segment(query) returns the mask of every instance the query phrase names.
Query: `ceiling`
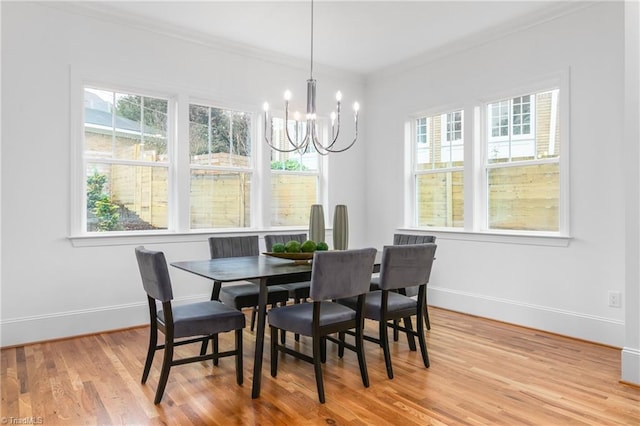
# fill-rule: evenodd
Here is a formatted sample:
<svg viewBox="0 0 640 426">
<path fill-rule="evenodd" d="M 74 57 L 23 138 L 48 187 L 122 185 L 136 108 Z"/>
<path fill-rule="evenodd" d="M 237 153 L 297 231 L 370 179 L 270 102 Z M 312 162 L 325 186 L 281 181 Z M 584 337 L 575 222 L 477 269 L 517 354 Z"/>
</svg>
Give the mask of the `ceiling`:
<svg viewBox="0 0 640 426">
<path fill-rule="evenodd" d="M 368 74 L 434 49 L 441 49 L 459 42 L 483 35 L 509 31 L 555 15 L 578 2 L 530 1 L 327 1 L 319 0 L 314 3 L 314 62 L 362 74 Z M 306 60 L 310 59 L 310 1 L 201 1 L 197 2 L 183 1 L 110 1 L 106 2 L 90 2 L 92 8 L 130 21 L 143 22 L 152 26 L 200 38 L 231 41 L 237 44 Z"/>
</svg>

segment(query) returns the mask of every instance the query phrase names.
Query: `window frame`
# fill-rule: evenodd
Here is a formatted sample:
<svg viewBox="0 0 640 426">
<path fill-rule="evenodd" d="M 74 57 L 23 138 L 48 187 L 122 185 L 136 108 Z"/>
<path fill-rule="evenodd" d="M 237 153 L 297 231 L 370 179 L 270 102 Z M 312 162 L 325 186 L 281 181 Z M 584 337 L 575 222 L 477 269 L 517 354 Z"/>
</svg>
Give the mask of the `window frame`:
<svg viewBox="0 0 640 426">
<path fill-rule="evenodd" d="M 167 168 L 167 202 L 169 206 L 175 203 L 176 169 L 176 153 L 176 141 L 177 123 L 169 118 L 177 114 L 177 99 L 175 93 L 171 91 L 133 81 L 129 84 L 122 83 L 122 78 L 93 78 L 72 70 L 71 77 L 71 144 L 71 208 L 69 230 L 71 239 L 78 238 L 100 238 L 106 236 L 133 236 L 159 234 L 167 234 L 175 231 L 177 217 L 174 209 L 169 208 L 167 212 L 167 229 L 157 230 L 127 231 L 87 232 L 87 220 L 86 169 L 88 164 L 92 162 L 146 167 Z M 85 88 L 90 88 L 126 94 L 131 94 L 145 97 L 158 98 L 167 100 L 167 151 L 168 163 L 162 163 L 137 160 L 97 159 L 93 161 L 85 156 L 85 118 L 84 97 Z"/>
<path fill-rule="evenodd" d="M 188 195 L 185 216 L 181 218 L 182 227 L 178 228 L 178 232 L 201 233 L 224 232 L 232 231 L 237 232 L 255 230 L 261 223 L 258 210 L 256 206 L 256 178 L 259 161 L 258 156 L 260 152 L 255 149 L 258 144 L 257 135 L 257 113 L 249 107 L 235 103 L 215 101 L 199 95 L 187 97 L 185 106 L 187 119 L 186 123 L 178 123 L 186 127 L 185 152 L 180 156 L 186 159 L 186 166 L 181 164 L 182 168 L 188 169 L 186 186 Z M 231 166 L 197 165 L 191 164 L 189 131 L 190 123 L 188 119 L 191 105 L 237 112 L 242 112 L 249 115 L 251 122 L 250 136 L 252 140 L 249 167 Z M 195 169 L 200 170 L 223 171 L 245 173 L 250 176 L 250 211 L 249 216 L 250 226 L 235 228 L 221 228 L 217 227 L 199 228 L 191 228 L 191 219 L 190 215 L 191 209 L 191 172 Z M 182 211 L 186 208 L 181 205 L 177 208 Z"/>
<path fill-rule="evenodd" d="M 417 181 L 419 176 L 431 174 L 439 174 L 451 172 L 465 172 L 466 153 L 461 166 L 453 166 L 452 151 L 454 143 L 459 140 L 447 141 L 447 121 L 450 114 L 460 111 L 462 115 L 461 121 L 462 125 L 461 129 L 463 152 L 466 152 L 465 137 L 465 126 L 466 114 L 462 105 L 449 105 L 445 107 L 426 110 L 412 114 L 405 126 L 405 133 L 408 137 L 409 151 L 405 161 L 408 166 L 408 184 L 409 190 L 405 190 L 405 194 L 409 193 L 410 201 L 405 201 L 405 218 L 405 223 L 410 224 L 408 229 L 442 229 L 461 230 L 461 227 L 420 227 L 417 223 L 418 219 L 417 196 L 418 185 Z M 435 141 L 431 140 L 428 123 L 430 117 L 435 117 L 441 121 L 441 138 L 448 146 L 450 158 L 448 167 L 417 170 L 417 154 L 419 145 L 423 145 L 430 153 L 429 157 L 432 159 Z M 417 142 L 417 120 L 425 119 L 426 138 L 424 142 Z M 464 213 L 466 218 L 466 208 Z"/>
<path fill-rule="evenodd" d="M 202 236 L 214 233 L 222 235 L 237 235 L 263 233 L 273 230 L 304 230 L 306 226 L 293 226 L 271 227 L 270 222 L 270 150 L 264 142 L 264 120 L 261 107 L 252 103 L 215 93 L 200 91 L 180 85 L 142 78 L 123 73 L 106 71 L 102 68 L 83 64 L 74 64 L 69 68 L 70 84 L 69 100 L 70 116 L 70 161 L 69 202 L 70 210 L 67 238 L 74 247 L 86 247 L 177 242 L 202 242 Z M 174 159 L 168 165 L 168 191 L 167 198 L 169 203 L 167 229 L 158 230 L 93 232 L 86 232 L 86 164 L 84 160 L 84 87 L 94 87 L 116 92 L 136 94 L 168 100 L 169 115 L 167 136 L 172 142 L 167 144 L 167 156 Z M 252 161 L 251 188 L 250 226 L 245 228 L 190 228 L 190 176 L 191 172 L 189 142 L 189 105 L 194 103 L 251 114 Z M 328 206 L 328 173 L 329 159 L 319 155 L 317 203 Z M 328 117 L 319 117 L 325 139 L 328 131 Z"/>
<path fill-rule="evenodd" d="M 317 170 L 313 171 L 307 171 L 283 170 L 271 169 L 271 149 L 267 149 L 265 175 L 269 174 L 265 182 L 268 187 L 268 201 L 263 201 L 263 206 L 267 206 L 263 212 L 264 222 L 266 227 L 274 230 L 295 229 L 303 230 L 309 227 L 305 225 L 273 225 L 271 218 L 271 214 L 272 207 L 271 203 L 272 197 L 271 189 L 272 179 L 274 175 L 283 175 L 316 176 L 316 190 L 315 203 L 327 206 L 327 182 L 328 156 L 317 153 Z M 326 145 L 329 129 L 329 117 L 317 116 L 316 121 L 320 135 L 321 142 Z M 273 110 L 270 119 L 280 119 L 284 124 L 285 110 Z M 261 122 L 260 129 L 264 129 L 264 121 Z M 262 133 L 260 141 L 263 141 L 264 137 Z M 289 121 L 295 121 L 290 119 Z"/>
<path fill-rule="evenodd" d="M 470 96 L 462 100 L 464 151 L 464 229 L 449 227 L 417 227 L 415 195 L 416 187 L 413 178 L 413 159 L 416 136 L 412 129 L 412 122 L 419 116 L 431 114 L 452 109 L 451 105 L 443 105 L 410 115 L 405 123 L 405 204 L 404 225 L 397 229 L 401 231 L 427 231 L 443 238 L 477 241 L 552 246 L 567 246 L 571 240 L 570 217 L 570 95 L 570 70 L 567 68 L 536 77 L 511 86 L 507 89 L 495 89 L 480 96 Z M 559 205 L 558 232 L 539 231 L 502 230 L 488 228 L 488 196 L 486 171 L 489 137 L 483 139 L 482 135 L 488 135 L 489 125 L 488 115 L 482 112 L 484 106 L 501 99 L 512 99 L 523 95 L 543 92 L 554 88 L 559 88 L 558 106 L 559 110 L 558 120 L 560 145 L 558 161 L 560 186 L 558 198 Z M 536 164 L 543 162 L 555 162 L 556 159 L 536 159 Z M 526 165 L 527 161 L 519 161 L 514 164 L 520 166 Z M 503 162 L 494 166 L 504 166 Z"/>
</svg>

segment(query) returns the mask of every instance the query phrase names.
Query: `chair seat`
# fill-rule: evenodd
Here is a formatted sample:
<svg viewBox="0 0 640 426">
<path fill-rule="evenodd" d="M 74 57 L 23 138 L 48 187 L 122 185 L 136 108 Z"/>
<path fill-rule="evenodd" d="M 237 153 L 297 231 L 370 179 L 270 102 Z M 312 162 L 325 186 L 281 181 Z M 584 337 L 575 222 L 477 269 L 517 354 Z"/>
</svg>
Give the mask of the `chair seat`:
<svg viewBox="0 0 640 426">
<path fill-rule="evenodd" d="M 295 299 L 305 299 L 309 297 L 310 287 L 310 281 L 306 281 L 302 282 L 298 282 L 278 285 L 284 288 L 289 291 L 289 297 Z"/>
<path fill-rule="evenodd" d="M 388 293 L 387 312 L 392 315 L 397 312 L 401 312 L 409 310 L 413 310 L 415 313 L 417 301 L 415 299 L 390 291 Z M 367 293 L 365 301 L 365 318 L 376 320 L 381 320 L 381 297 L 382 293 L 380 290 Z M 355 310 L 357 298 L 340 299 L 338 302 Z"/>
<path fill-rule="evenodd" d="M 176 306 L 172 308 L 174 323 L 174 337 L 184 337 L 217 334 L 245 327 L 245 317 L 240 311 L 216 301 L 207 301 L 205 302 L 193 303 L 188 305 Z M 165 324 L 164 311 L 158 311 L 158 319 Z"/>
<path fill-rule="evenodd" d="M 312 336 L 313 308 L 313 303 L 298 304 L 275 308 L 269 311 L 268 320 L 270 325 L 278 328 L 307 336 Z M 356 312 L 352 309 L 346 306 L 336 303 L 325 301 L 321 302 L 319 325 L 322 327 L 331 324 L 355 320 L 356 316 Z"/>
<path fill-rule="evenodd" d="M 239 309 L 247 307 L 253 307 L 258 305 L 259 287 L 254 284 L 239 284 L 222 287 L 219 297 L 222 302 L 227 305 Z M 289 290 L 277 285 L 267 287 L 268 293 L 267 304 L 282 303 L 286 303 L 289 297 Z"/>
</svg>

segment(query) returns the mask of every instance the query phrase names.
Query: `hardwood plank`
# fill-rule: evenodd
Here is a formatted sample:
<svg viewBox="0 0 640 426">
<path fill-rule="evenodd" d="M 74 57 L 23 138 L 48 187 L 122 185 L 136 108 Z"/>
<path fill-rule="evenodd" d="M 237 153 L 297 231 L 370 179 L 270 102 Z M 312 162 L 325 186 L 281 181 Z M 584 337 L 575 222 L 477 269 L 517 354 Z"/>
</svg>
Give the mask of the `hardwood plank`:
<svg viewBox="0 0 640 426">
<path fill-rule="evenodd" d="M 245 328 L 244 386 L 236 385 L 233 358 L 225 358 L 215 368 L 210 361 L 173 367 L 162 403 L 153 405 L 163 352 L 157 353 L 146 386 L 140 383 L 148 336 L 147 327 L 1 349 L 1 416 L 17 418 L 42 417 L 44 424 L 80 424 L 281 425 L 408 425 L 493 424 L 544 425 L 551 424 L 640 425 L 640 388 L 619 383 L 621 350 L 538 331 L 430 307 L 432 327 L 426 338 L 432 367 L 425 369 L 418 351 L 410 351 L 404 338 L 391 344 L 394 379 L 388 380 L 380 347 L 367 341 L 366 354 L 371 386 L 363 388 L 355 355 L 349 351 L 339 360 L 335 345 L 328 344 L 327 362 L 323 367 L 327 404 L 318 404 L 313 367 L 309 364 L 279 353 L 278 377 L 269 376 L 269 350 L 265 352 L 262 393 L 259 399 L 251 400 L 251 380 L 255 334 Z M 288 338 L 289 344 L 310 353 L 311 341 L 303 336 L 299 344 Z M 200 348 L 195 346 L 176 348 L 177 356 L 193 356 Z M 233 347 L 233 333 L 220 338 L 221 349 Z M 367 334 L 377 335 L 377 324 L 367 321 Z"/>
</svg>

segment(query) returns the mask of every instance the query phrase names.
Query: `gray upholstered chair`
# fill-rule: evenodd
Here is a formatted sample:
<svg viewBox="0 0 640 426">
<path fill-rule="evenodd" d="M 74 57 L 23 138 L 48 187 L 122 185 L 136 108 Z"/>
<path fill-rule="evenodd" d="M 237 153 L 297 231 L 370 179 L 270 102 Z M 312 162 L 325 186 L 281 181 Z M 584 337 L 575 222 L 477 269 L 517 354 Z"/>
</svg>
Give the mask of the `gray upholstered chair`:
<svg viewBox="0 0 640 426">
<path fill-rule="evenodd" d="M 214 282 L 214 289 L 212 295 L 212 300 L 218 299 L 227 305 L 232 306 L 237 309 L 252 308 L 251 326 L 251 330 L 254 329 L 256 314 L 260 289 L 258 283 L 250 284 L 240 284 L 221 287 L 219 283 Z M 216 237 L 209 237 L 210 255 L 212 259 L 218 258 L 251 256 L 256 256 L 260 255 L 258 238 L 257 234 L 248 236 Z M 286 304 L 289 297 L 289 290 L 277 285 L 270 285 L 268 288 L 268 294 L 267 303 L 275 307 L 276 304 Z"/>
<path fill-rule="evenodd" d="M 430 277 L 434 257 L 437 246 L 432 243 L 425 244 L 389 246 L 383 248 L 379 282 L 381 290 L 374 291 L 367 294 L 365 302 L 365 317 L 379 322 L 379 335 L 378 339 L 368 336 L 363 336 L 367 340 L 378 343 L 383 349 L 388 378 L 392 379 L 393 375 L 387 331 L 387 327 L 406 332 L 411 348 L 414 336 L 418 338 L 422 356 L 425 367 L 429 367 L 429 363 L 423 321 L 426 299 L 426 287 Z M 417 301 L 396 291 L 405 286 L 416 286 L 418 290 Z M 353 298 L 337 300 L 338 302 L 355 309 L 358 301 Z M 410 319 L 412 315 L 417 315 L 417 332 L 412 329 Z M 405 327 L 401 327 L 396 321 L 400 319 L 405 319 Z M 340 340 L 344 342 L 344 332 L 339 335 Z M 411 349 L 415 350 L 415 342 Z M 339 351 L 343 350 L 340 346 Z"/>
<path fill-rule="evenodd" d="M 171 366 L 231 356 L 236 356 L 236 380 L 240 386 L 243 381 L 242 346 L 242 330 L 245 325 L 245 318 L 242 313 L 217 301 L 208 301 L 173 307 L 171 301 L 173 297 L 172 288 L 165 257 L 162 252 L 148 250 L 143 247 L 137 247 L 135 251 L 144 289 L 147 295 L 150 317 L 150 334 L 149 345 L 141 382 L 146 383 L 155 353 L 158 349 L 164 349 L 163 363 L 154 401 L 155 405 L 160 403 L 166 386 Z M 204 342 L 208 337 L 235 329 L 235 350 L 219 353 L 215 351 L 211 354 L 173 360 L 174 347 L 191 343 Z M 164 344 L 158 346 L 158 330 L 165 335 Z M 156 300 L 162 304 L 162 310 L 158 310 Z"/>
<path fill-rule="evenodd" d="M 278 285 L 289 290 L 289 298 L 294 300 L 294 305 L 303 302 L 309 297 L 310 287 L 310 281 L 301 281 L 292 283 L 280 284 Z M 307 236 L 306 232 L 301 234 L 269 234 L 264 236 L 266 249 L 269 252 L 271 252 L 274 244 L 280 243 L 285 244 L 290 241 L 297 241 L 301 243 L 307 240 Z M 295 340 L 299 342 L 299 334 L 295 334 Z M 281 339 L 285 339 L 285 333 L 282 332 Z"/>
<path fill-rule="evenodd" d="M 436 243 L 436 237 L 431 235 L 403 234 L 394 234 L 394 238 L 393 245 L 400 245 L 415 244 Z M 412 297 L 418 295 L 418 287 L 406 287 L 397 290 L 402 294 Z M 370 289 L 373 291 L 380 289 L 379 284 L 379 277 L 372 277 Z M 431 329 L 428 311 L 428 307 L 425 302 L 425 308 L 424 319 L 427 330 Z M 394 341 L 398 341 L 398 335 L 397 331 L 394 331 Z"/>
<path fill-rule="evenodd" d="M 345 346 L 357 353 L 361 376 L 365 387 L 369 386 L 363 343 L 363 332 L 364 320 L 363 311 L 365 295 L 368 290 L 376 252 L 373 248 L 355 250 L 316 252 L 314 254 L 310 290 L 311 303 L 296 304 L 272 309 L 268 317 L 271 333 L 271 376 L 277 377 L 278 351 L 291 355 L 314 365 L 318 393 L 320 402 L 325 403 L 324 389 L 321 364 L 325 355 L 324 346 L 326 339 L 338 342 L 328 334 L 354 329 L 356 338 L 355 345 Z M 278 330 L 284 330 L 311 337 L 313 342 L 313 355 L 310 356 L 278 343 L 277 334 Z M 330 300 L 354 296 L 356 305 L 352 308 L 336 303 Z"/>
</svg>

